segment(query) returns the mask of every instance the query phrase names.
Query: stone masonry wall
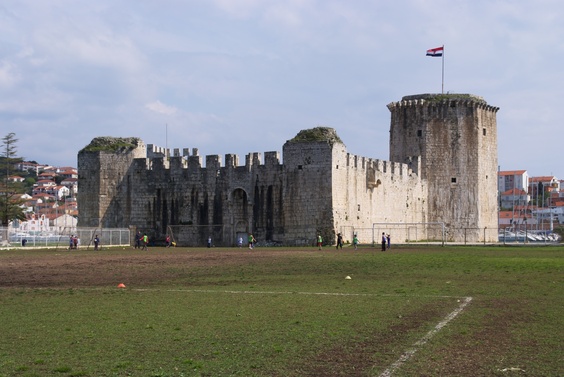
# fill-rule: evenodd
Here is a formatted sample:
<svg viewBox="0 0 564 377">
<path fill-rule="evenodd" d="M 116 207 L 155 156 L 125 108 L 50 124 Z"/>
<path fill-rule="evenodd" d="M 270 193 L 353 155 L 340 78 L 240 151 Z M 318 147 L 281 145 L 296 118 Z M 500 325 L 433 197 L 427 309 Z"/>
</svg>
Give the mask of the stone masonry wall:
<svg viewBox="0 0 564 377">
<path fill-rule="evenodd" d="M 265 158 L 266 163 L 262 165 L 259 152 L 249 155 L 245 166 L 235 166 L 236 156 L 226 155 L 227 165 L 223 165 L 220 156 L 206 156 L 206 164 L 203 168 L 200 156 L 192 155 L 186 160 L 182 157 L 171 157 L 169 164 L 165 158 L 139 159 L 135 160 L 131 178 L 131 186 L 135 187 L 134 204 L 130 223 L 138 228 L 150 231 L 154 237 L 161 239 L 167 234 L 172 233 L 179 243 L 193 245 L 205 245 L 209 236 L 215 245 L 234 245 L 238 237 L 246 238 L 247 234 L 253 233 L 258 240 L 277 242 L 281 238 L 282 214 L 280 207 L 282 189 L 280 177 L 282 169 L 277 152 L 266 152 Z"/>
<path fill-rule="evenodd" d="M 405 97 L 401 101 L 387 105 L 391 113 L 389 162 L 350 154 L 333 129 L 319 128 L 303 131 L 283 145 L 283 165 L 277 152 L 253 153 L 246 155 L 244 165 L 240 166 L 238 155 L 226 154 L 224 163 L 219 155 L 206 156 L 204 161 L 196 149 L 170 150 L 137 141 L 135 146 L 97 152 L 95 140 L 78 154 L 80 226 L 101 227 L 131 227 L 147 233 L 153 241 L 164 240 L 165 234 L 171 234 L 180 246 L 202 246 L 210 236 L 215 246 L 234 246 L 240 236 L 245 239 L 250 232 L 262 244 L 313 245 L 319 233 L 327 244 L 334 244 L 337 233 L 342 233 L 348 242 L 357 233 L 362 243 L 379 242 L 380 232 L 394 229 L 395 240 L 412 240 L 415 227 L 418 239 L 438 239 L 437 229 L 423 229 L 421 223 L 445 223 L 449 242 L 497 241 L 497 146 L 496 109 L 479 97 L 468 95 L 419 95 Z"/>
<path fill-rule="evenodd" d="M 496 199 L 497 143 L 495 115 L 498 109 L 488 105 L 480 97 L 469 95 L 450 95 L 437 98 L 432 95 L 406 96 L 402 101 L 388 105 L 392 115 L 391 125 L 390 158 L 395 161 L 404 161 L 414 155 L 421 155 L 421 177 L 428 182 L 428 222 L 443 222 L 451 232 L 448 236 L 450 241 L 497 241 L 497 203 Z M 484 236 L 483 227 L 494 230 Z"/>
<path fill-rule="evenodd" d="M 292 244 L 313 245 L 318 234 L 320 234 L 326 242 L 332 243 L 335 237 L 335 232 L 333 220 L 332 201 L 333 190 L 332 181 L 332 157 L 333 145 L 328 141 L 308 142 L 289 142 L 285 143 L 283 148 L 284 168 L 284 185 L 283 205 L 285 236 Z"/>
<path fill-rule="evenodd" d="M 345 241 L 352 241 L 353 235 L 357 234 L 361 243 L 379 242 L 379 232 L 384 231 L 390 232 L 390 224 L 423 222 L 426 216 L 426 208 L 425 185 L 407 164 L 395 163 L 358 156 L 347 153 L 345 146 L 341 144 L 335 147 L 333 157 L 333 204 L 336 230 L 343 234 Z M 407 240 L 406 227 L 395 227 L 393 237 L 399 240 Z"/>
<path fill-rule="evenodd" d="M 135 148 L 125 148 L 114 151 L 79 151 L 78 162 L 79 180 L 81 188 L 77 196 L 80 209 L 79 225 L 89 227 L 128 227 L 127 221 L 131 208 L 131 196 L 122 190 L 127 187 L 128 172 L 133 161 L 137 158 L 144 157 L 146 153 L 145 145 L 138 139 L 139 145 Z"/>
</svg>

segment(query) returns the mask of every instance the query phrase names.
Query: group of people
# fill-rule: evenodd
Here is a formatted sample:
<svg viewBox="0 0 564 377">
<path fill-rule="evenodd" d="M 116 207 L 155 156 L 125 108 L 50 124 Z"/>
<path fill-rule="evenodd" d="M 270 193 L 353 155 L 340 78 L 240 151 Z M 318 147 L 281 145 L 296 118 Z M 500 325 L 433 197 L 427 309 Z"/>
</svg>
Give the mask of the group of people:
<svg viewBox="0 0 564 377">
<path fill-rule="evenodd" d="M 78 248 L 80 244 L 80 239 L 75 235 L 71 235 L 69 239 L 69 249 L 78 249 Z"/>
<path fill-rule="evenodd" d="M 341 233 L 338 233 L 337 236 L 336 249 L 338 250 L 343 248 L 344 241 Z M 358 249 L 359 241 L 357 234 L 355 233 L 353 236 L 352 244 L 355 250 L 357 250 Z"/>
<path fill-rule="evenodd" d="M 391 245 L 391 235 L 384 232 L 382 234 L 382 251 L 390 249 Z M 338 233 L 337 235 L 336 248 L 338 250 L 343 248 L 344 240 L 342 234 Z M 322 250 L 323 240 L 321 234 L 318 234 L 316 239 L 318 250 Z M 358 250 L 359 240 L 357 234 L 354 234 L 353 237 L 352 244 L 355 250 Z"/>
<path fill-rule="evenodd" d="M 136 234 L 135 239 L 135 244 L 134 249 L 148 250 L 149 240 L 149 236 L 145 233 L 141 233 L 139 230 Z M 167 234 L 165 237 L 165 247 L 167 248 L 176 246 L 176 242 L 173 241 L 170 235 Z M 210 241 L 211 243 L 211 239 L 210 237 Z"/>
<path fill-rule="evenodd" d="M 76 249 L 78 249 L 80 245 L 80 238 L 76 235 L 71 235 L 69 238 L 69 250 Z M 96 234 L 94 238 L 92 239 L 94 246 L 94 250 L 99 250 L 100 248 L 100 240 L 98 235 Z"/>
<path fill-rule="evenodd" d="M 149 250 L 148 249 L 149 239 L 146 233 L 142 234 L 140 233 L 142 232 L 138 231 L 135 237 L 135 249 Z"/>
<path fill-rule="evenodd" d="M 256 240 L 252 234 L 248 234 L 247 238 L 248 246 L 249 249 L 254 249 L 254 246 L 257 241 Z M 241 236 L 240 235 L 237 241 L 238 248 L 242 248 L 243 244 L 243 237 Z M 210 236 L 209 235 L 207 242 L 207 248 L 211 248 L 213 245 L 212 237 Z"/>
<path fill-rule="evenodd" d="M 382 247 L 381 251 L 385 251 L 390 248 L 391 243 L 391 239 L 390 235 L 383 232 L 382 235 L 381 243 Z"/>
<path fill-rule="evenodd" d="M 149 239 L 146 233 L 140 234 L 142 233 L 138 231 L 135 237 L 135 249 L 148 250 Z M 254 249 L 254 246 L 257 241 L 253 235 L 249 234 L 247 237 L 248 245 L 249 249 Z M 176 243 L 172 241 L 170 236 L 166 234 L 165 241 L 165 247 L 176 246 Z M 213 246 L 212 238 L 210 235 L 207 240 L 207 247 L 210 248 Z M 239 237 L 238 242 L 238 247 L 242 247 L 243 243 L 243 237 Z"/>
<path fill-rule="evenodd" d="M 253 235 L 249 233 L 247 237 L 248 248 L 252 250 L 253 249 L 256 242 L 257 242 Z M 237 244 L 239 248 L 242 248 L 243 244 L 243 237 L 241 236 L 240 235 L 237 241 Z"/>
<path fill-rule="evenodd" d="M 135 249 L 149 250 L 148 249 L 149 238 L 145 232 L 142 236 L 140 232 L 137 232 L 135 239 Z M 383 251 L 389 250 L 391 246 L 391 236 L 383 231 L 381 240 L 382 250 Z M 338 232 L 337 236 L 336 249 L 338 250 L 343 248 L 344 240 L 342 234 Z M 71 235 L 71 239 L 69 247 L 71 249 L 78 247 L 79 241 L 77 237 Z M 252 250 L 256 241 L 253 235 L 249 233 L 248 238 L 248 247 Z M 318 250 L 322 250 L 323 240 L 321 234 L 318 234 L 316 239 Z M 356 233 L 353 236 L 352 244 L 355 250 L 357 250 L 359 244 L 359 240 Z M 171 241 L 170 235 L 166 235 L 165 242 L 165 246 L 168 247 L 175 246 L 175 243 Z M 95 250 L 98 250 L 99 240 L 97 234 L 94 240 Z M 210 235 L 207 242 L 207 247 L 212 248 L 212 239 Z M 243 238 L 240 236 L 237 242 L 239 247 L 241 248 L 243 244 Z"/>
</svg>

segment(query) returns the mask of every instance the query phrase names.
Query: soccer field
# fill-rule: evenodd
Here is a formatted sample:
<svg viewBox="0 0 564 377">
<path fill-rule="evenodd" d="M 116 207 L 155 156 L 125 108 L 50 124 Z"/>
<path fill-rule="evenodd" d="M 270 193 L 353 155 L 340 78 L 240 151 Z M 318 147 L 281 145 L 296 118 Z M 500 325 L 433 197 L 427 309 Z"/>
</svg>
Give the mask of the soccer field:
<svg viewBox="0 0 564 377">
<path fill-rule="evenodd" d="M 18 250 L 0 252 L 0 376 L 424 376 L 559 376 L 564 374 L 563 342 L 564 252 L 562 247 L 414 247 L 381 252 L 373 248 L 333 250 L 271 248 L 259 249 L 174 249 L 79 251 Z"/>
</svg>

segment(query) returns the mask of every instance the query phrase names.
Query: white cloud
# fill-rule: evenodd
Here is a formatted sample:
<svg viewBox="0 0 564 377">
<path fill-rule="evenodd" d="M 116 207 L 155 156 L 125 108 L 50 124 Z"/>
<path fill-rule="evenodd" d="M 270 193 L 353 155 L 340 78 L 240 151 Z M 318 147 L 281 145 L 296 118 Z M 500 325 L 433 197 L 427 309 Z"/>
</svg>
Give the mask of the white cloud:
<svg viewBox="0 0 564 377">
<path fill-rule="evenodd" d="M 239 19 L 247 19 L 253 16 L 254 12 L 255 14 L 257 10 L 265 2 L 261 0 L 240 0 L 236 1 L 228 0 L 214 0 L 210 3 L 214 3 L 216 7 L 227 14 L 231 17 Z"/>
<path fill-rule="evenodd" d="M 172 115 L 176 113 L 177 112 L 177 108 L 163 104 L 161 101 L 158 100 L 151 103 L 146 104 L 145 107 L 150 110 L 155 112 L 158 113 L 166 115 Z"/>
<path fill-rule="evenodd" d="M 11 63 L 4 61 L 0 61 L 0 88 L 5 88 L 12 87 L 15 83 L 19 81 L 20 77 L 19 73 L 16 71 L 15 67 Z"/>
<path fill-rule="evenodd" d="M 389 115 L 385 105 L 409 94 L 441 91 L 441 59 L 425 57 L 425 49 L 445 44 L 445 90 L 482 95 L 491 105 L 501 107 L 498 117 L 500 161 L 509 161 L 533 174 L 552 172 L 564 178 L 564 171 L 556 155 L 562 148 L 555 136 L 560 133 L 560 113 L 555 99 L 561 98 L 564 71 L 560 68 L 564 57 L 564 3 L 558 1 L 512 2 L 483 0 L 437 1 L 411 0 L 389 1 L 291 0 L 282 2 L 257 0 L 172 1 L 168 6 L 148 1 L 115 2 L 106 0 L 79 3 L 68 0 L 42 2 L 23 0 L 0 5 L 0 115 L 3 127 L 18 133 L 22 155 L 33 157 L 23 150 L 43 151 L 41 138 L 19 135 L 47 130 L 48 135 L 63 135 L 73 131 L 73 145 L 77 151 L 98 135 L 139 136 L 147 142 L 164 145 L 163 128 L 166 123 L 177 147 L 196 147 L 211 154 L 235 153 L 243 155 L 251 151 L 280 150 L 284 142 L 300 130 L 322 124 L 334 126 L 352 153 L 386 160 L 388 155 Z M 545 153 L 518 153 L 514 143 L 525 144 L 533 138 Z M 71 150 L 65 137 L 53 137 L 50 143 L 61 150 Z M 37 160 L 65 154 L 43 153 Z"/>
</svg>

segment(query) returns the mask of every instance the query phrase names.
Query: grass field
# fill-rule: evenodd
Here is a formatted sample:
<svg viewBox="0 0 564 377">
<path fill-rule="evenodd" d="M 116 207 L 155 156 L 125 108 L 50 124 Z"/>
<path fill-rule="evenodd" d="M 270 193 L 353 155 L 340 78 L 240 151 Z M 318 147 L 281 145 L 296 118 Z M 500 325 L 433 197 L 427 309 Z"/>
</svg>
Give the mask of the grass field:
<svg viewBox="0 0 564 377">
<path fill-rule="evenodd" d="M 564 247 L 409 247 L 383 253 L 373 248 L 337 251 L 333 248 L 273 249 L 152 249 L 147 252 L 117 249 L 100 251 L 24 250 L 0 251 L 0 376 L 422 376 L 564 376 Z"/>
</svg>

